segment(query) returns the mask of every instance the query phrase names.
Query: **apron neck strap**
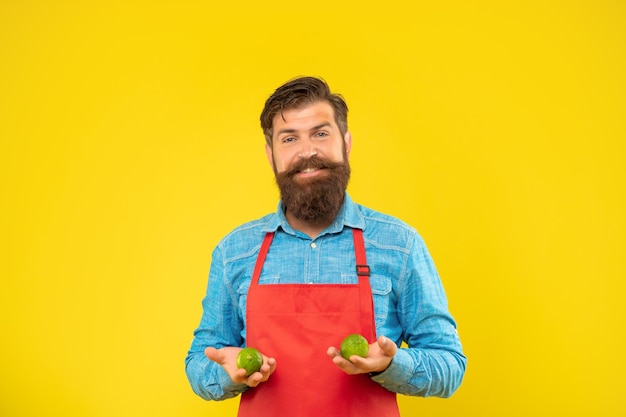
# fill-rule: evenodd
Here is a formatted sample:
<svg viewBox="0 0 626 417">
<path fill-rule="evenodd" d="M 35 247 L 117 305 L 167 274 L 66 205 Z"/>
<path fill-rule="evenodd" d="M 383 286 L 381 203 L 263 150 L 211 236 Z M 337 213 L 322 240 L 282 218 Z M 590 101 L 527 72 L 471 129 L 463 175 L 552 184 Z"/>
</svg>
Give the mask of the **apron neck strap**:
<svg viewBox="0 0 626 417">
<path fill-rule="evenodd" d="M 257 258 L 253 274 L 252 279 L 251 285 L 257 285 L 259 280 L 265 259 L 274 236 L 274 232 L 268 232 L 265 236 L 258 255 Z"/>
<path fill-rule="evenodd" d="M 352 229 L 356 261 L 356 272 L 359 277 L 370 277 L 370 268 L 367 264 L 366 255 L 363 238 L 362 229 Z M 258 255 L 255 266 L 252 278 L 251 285 L 257 285 L 260 277 L 264 262 L 274 236 L 274 232 L 268 232 L 265 236 Z"/>
<path fill-rule="evenodd" d="M 353 233 L 353 237 L 355 249 L 356 263 L 356 272 L 359 277 L 365 276 L 370 277 L 370 269 L 367 263 L 362 231 L 361 229 L 352 229 Z"/>
</svg>

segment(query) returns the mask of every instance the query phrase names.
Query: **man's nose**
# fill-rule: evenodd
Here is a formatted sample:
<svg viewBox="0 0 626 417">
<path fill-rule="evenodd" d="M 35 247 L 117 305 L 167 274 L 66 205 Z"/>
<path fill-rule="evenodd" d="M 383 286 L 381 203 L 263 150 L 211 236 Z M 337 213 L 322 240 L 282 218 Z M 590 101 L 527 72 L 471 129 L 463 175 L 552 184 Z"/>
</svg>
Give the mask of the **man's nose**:
<svg viewBox="0 0 626 417">
<path fill-rule="evenodd" d="M 300 147 L 298 155 L 300 158 L 307 159 L 317 154 L 317 147 L 316 143 L 312 139 L 305 138 L 300 141 Z"/>
</svg>

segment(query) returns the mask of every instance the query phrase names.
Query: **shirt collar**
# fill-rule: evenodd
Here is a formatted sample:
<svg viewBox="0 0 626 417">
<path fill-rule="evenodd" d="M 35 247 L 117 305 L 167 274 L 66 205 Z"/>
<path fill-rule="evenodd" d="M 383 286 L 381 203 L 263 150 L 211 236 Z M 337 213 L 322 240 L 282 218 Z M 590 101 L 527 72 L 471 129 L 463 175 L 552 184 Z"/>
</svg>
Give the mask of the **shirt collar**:
<svg viewBox="0 0 626 417">
<path fill-rule="evenodd" d="M 363 216 L 360 212 L 357 206 L 346 191 L 343 204 L 333 223 L 323 231 L 320 235 L 335 233 L 339 233 L 346 227 L 355 228 L 365 230 L 365 220 Z M 276 232 L 280 226 L 285 232 L 296 235 L 296 231 L 288 224 L 284 211 L 282 201 L 279 201 L 275 215 L 270 217 L 266 225 L 263 229 L 266 232 Z"/>
</svg>

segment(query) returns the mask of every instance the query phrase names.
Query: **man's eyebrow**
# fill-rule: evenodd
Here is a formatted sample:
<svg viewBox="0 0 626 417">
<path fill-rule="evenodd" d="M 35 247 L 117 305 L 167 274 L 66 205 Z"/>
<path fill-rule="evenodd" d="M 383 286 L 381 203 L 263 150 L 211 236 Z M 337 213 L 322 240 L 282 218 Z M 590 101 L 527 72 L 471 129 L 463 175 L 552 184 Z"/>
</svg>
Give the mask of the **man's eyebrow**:
<svg viewBox="0 0 626 417">
<path fill-rule="evenodd" d="M 277 132 L 277 136 L 283 134 L 290 134 L 295 133 L 298 131 L 296 129 L 290 128 L 284 128 L 286 129 L 282 129 Z M 325 127 L 330 127 L 332 123 L 328 122 L 324 122 L 309 129 L 309 131 L 313 131 L 318 130 Z"/>
<path fill-rule="evenodd" d="M 315 126 L 309 130 L 311 131 L 318 130 L 325 127 L 330 127 L 331 125 L 331 123 L 329 122 L 324 122 L 319 125 Z"/>
<path fill-rule="evenodd" d="M 277 133 L 276 132 L 277 136 L 285 133 L 294 133 L 297 131 L 294 129 L 281 129 Z"/>
</svg>

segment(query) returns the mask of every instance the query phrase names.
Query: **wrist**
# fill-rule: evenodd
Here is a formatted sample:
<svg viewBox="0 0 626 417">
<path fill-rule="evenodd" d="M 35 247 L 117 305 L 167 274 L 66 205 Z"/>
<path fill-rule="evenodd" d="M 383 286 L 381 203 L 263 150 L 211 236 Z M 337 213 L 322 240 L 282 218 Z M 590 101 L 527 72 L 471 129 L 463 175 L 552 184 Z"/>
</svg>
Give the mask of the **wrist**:
<svg viewBox="0 0 626 417">
<path fill-rule="evenodd" d="M 387 370 L 391 364 L 393 360 L 393 358 L 391 358 L 391 359 L 384 369 L 383 369 L 379 371 L 369 372 L 369 376 L 372 377 L 376 376 L 381 374 Z"/>
</svg>

